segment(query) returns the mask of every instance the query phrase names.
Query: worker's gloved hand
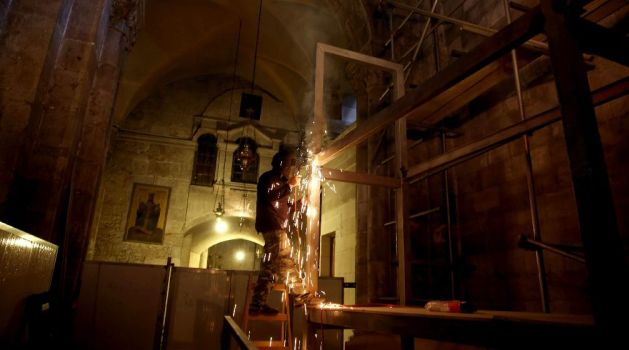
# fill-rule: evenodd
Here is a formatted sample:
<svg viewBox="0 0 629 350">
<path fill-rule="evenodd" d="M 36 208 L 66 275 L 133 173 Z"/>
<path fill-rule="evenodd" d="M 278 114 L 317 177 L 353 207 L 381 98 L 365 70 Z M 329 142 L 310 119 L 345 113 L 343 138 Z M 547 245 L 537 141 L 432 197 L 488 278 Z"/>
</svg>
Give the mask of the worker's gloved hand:
<svg viewBox="0 0 629 350">
<path fill-rule="evenodd" d="M 311 306 L 313 306 L 321 304 L 325 302 L 327 300 L 322 295 L 318 295 L 318 293 L 314 293 L 306 292 L 306 293 L 298 295 L 295 297 L 294 306 L 296 307 L 300 307 L 304 305 Z"/>
<path fill-rule="evenodd" d="M 288 180 L 288 185 L 292 188 L 298 185 L 301 180 L 301 176 L 297 175 L 292 177 Z"/>
</svg>

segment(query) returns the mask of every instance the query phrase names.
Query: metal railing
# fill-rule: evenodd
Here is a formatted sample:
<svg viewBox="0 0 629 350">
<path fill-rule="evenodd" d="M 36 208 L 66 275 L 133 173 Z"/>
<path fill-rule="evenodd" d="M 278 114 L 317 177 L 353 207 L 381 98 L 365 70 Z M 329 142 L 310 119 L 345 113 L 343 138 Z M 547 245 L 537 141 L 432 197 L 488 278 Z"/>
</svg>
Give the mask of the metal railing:
<svg viewBox="0 0 629 350">
<path fill-rule="evenodd" d="M 238 325 L 231 316 L 224 316 L 224 325 L 221 343 L 221 350 L 229 350 L 230 348 L 232 337 L 236 342 L 240 349 L 249 350 L 256 350 L 258 349 L 248 338 L 242 329 Z"/>
</svg>

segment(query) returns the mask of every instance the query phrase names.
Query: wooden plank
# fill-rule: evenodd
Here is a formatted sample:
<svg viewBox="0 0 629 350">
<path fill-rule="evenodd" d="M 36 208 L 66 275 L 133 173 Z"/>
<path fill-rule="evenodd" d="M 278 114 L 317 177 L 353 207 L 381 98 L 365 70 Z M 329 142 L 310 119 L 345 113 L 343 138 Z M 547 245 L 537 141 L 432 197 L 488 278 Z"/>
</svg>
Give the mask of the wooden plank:
<svg viewBox="0 0 629 350">
<path fill-rule="evenodd" d="M 629 319 L 617 315 L 629 315 L 629 303 L 617 303 L 625 299 L 629 292 L 628 273 L 619 232 L 603 149 L 599 135 L 597 122 L 578 39 L 571 30 L 575 25 L 573 17 L 561 12 L 567 8 L 566 2 L 558 0 L 541 0 L 541 6 L 545 19 L 545 31 L 548 37 L 551 58 L 559 100 L 561 107 L 562 121 L 573 183 L 573 191 L 576 201 L 580 232 L 585 253 L 590 293 L 595 322 L 600 334 L 601 347 L 627 348 L 625 333 L 629 326 Z"/>
<path fill-rule="evenodd" d="M 492 348 L 509 349 L 553 348 L 595 348 L 595 336 L 592 317 L 587 315 L 558 315 L 539 313 L 486 311 L 482 310 L 471 314 L 434 312 L 427 311 L 422 308 L 402 307 L 370 307 L 342 306 L 338 308 L 310 308 L 308 312 L 308 321 L 315 328 L 319 325 L 340 327 L 350 329 L 371 331 L 466 344 Z"/>
<path fill-rule="evenodd" d="M 429 11 L 396 1 L 387 1 L 392 5 L 398 8 L 413 12 L 426 17 L 437 19 L 440 21 L 457 25 L 462 30 L 487 37 L 494 35 L 499 30 L 486 27 L 470 22 L 433 12 Z M 535 40 L 527 40 L 521 45 L 524 47 L 538 52 L 548 53 L 548 45 L 543 42 Z"/>
<path fill-rule="evenodd" d="M 343 182 L 366 185 L 380 186 L 390 188 L 400 188 L 400 180 L 396 178 L 374 175 L 365 173 L 361 173 L 330 168 L 321 168 L 321 172 L 326 180 Z"/>
<path fill-rule="evenodd" d="M 410 116 L 414 120 L 421 120 L 423 125 L 433 125 L 456 112 L 468 104 L 473 100 L 495 86 L 504 79 L 511 77 L 501 62 L 493 62 L 488 65 L 452 88 L 441 94 L 430 102 L 439 107 L 429 111 L 422 111 L 419 109 Z"/>
<path fill-rule="evenodd" d="M 584 51 L 588 53 L 600 56 L 623 65 L 629 66 L 629 39 L 622 33 L 602 26 L 584 19 L 578 19 L 572 31 L 577 35 L 580 47 Z"/>
<path fill-rule="evenodd" d="M 256 341 L 252 341 L 254 345 L 261 349 L 270 350 L 290 350 L 290 346 L 284 346 L 282 341 L 273 340 L 269 341 L 265 340 L 260 340 Z"/>
<path fill-rule="evenodd" d="M 561 113 L 559 107 L 556 107 L 547 111 L 531 117 L 499 131 L 482 139 L 440 155 L 427 161 L 415 165 L 410 168 L 408 174 L 408 178 L 423 177 L 427 177 L 493 149 L 512 141 L 523 135 L 527 134 L 544 127 L 561 119 Z M 616 98 L 626 95 L 629 91 L 629 76 L 618 81 L 596 90 L 592 97 L 594 105 L 597 106 Z"/>
<path fill-rule="evenodd" d="M 327 149 L 318 155 L 320 164 L 324 165 L 340 153 L 348 148 L 360 143 L 397 120 L 411 114 L 416 109 L 429 101 L 456 83 L 500 57 L 532 36 L 539 32 L 544 22 L 538 6 L 529 13 L 525 14 L 509 25 L 477 46 L 474 50 L 446 68 L 435 76 L 422 84 L 417 90 L 407 95 L 368 119 L 351 132 L 344 138 L 335 142 Z"/>
<path fill-rule="evenodd" d="M 422 175 L 423 178 L 439 172 L 509 142 L 527 133 L 534 131 L 561 119 L 559 108 L 555 108 L 547 112 L 531 117 L 512 126 L 499 131 L 485 138 L 443 154 L 424 162 L 415 165 L 410 168 L 408 174 L 409 178 L 413 178 Z"/>
<path fill-rule="evenodd" d="M 407 117 L 409 122 L 419 120 L 421 120 L 424 125 L 431 125 L 427 120 L 425 123 L 423 119 L 434 114 L 445 107 L 452 103 L 458 105 L 459 105 L 458 100 L 459 96 L 467 91 L 473 90 L 476 85 L 500 71 L 502 71 L 501 77 L 506 75 L 499 62 L 492 62 L 466 78 L 457 84 L 444 91 L 420 106 L 414 109 Z"/>
<path fill-rule="evenodd" d="M 257 350 L 258 348 L 249 340 L 247 336 L 237 324 L 231 316 L 224 316 L 224 328 L 222 349 L 226 350 L 230 349 L 230 344 L 228 334 L 231 334 L 238 344 L 241 349 L 250 350 Z"/>
<path fill-rule="evenodd" d="M 598 1 L 593 1 L 583 7 L 586 11 L 583 17 L 589 20 L 594 22 L 598 22 L 604 19 L 614 13 L 627 4 L 627 0 L 602 0 Z"/>
<path fill-rule="evenodd" d="M 324 53 L 331 54 L 337 56 L 346 58 L 352 61 L 355 61 L 369 65 L 388 71 L 393 72 L 398 71 L 403 69 L 402 65 L 391 61 L 372 56 L 349 50 L 318 42 L 317 45 L 317 50 L 321 49 Z"/>
</svg>

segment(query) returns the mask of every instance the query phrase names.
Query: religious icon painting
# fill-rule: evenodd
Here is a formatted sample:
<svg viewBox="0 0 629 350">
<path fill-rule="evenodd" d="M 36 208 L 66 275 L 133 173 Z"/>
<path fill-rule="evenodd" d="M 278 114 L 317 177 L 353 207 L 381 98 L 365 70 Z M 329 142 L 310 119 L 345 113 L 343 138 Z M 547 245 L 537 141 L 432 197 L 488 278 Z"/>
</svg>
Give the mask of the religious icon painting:
<svg viewBox="0 0 629 350">
<path fill-rule="evenodd" d="M 166 219 L 169 199 L 170 195 L 170 188 L 162 186 L 134 183 L 128 215 L 124 238 L 125 241 L 131 241 L 158 244 L 162 244 L 164 236 Z"/>
</svg>

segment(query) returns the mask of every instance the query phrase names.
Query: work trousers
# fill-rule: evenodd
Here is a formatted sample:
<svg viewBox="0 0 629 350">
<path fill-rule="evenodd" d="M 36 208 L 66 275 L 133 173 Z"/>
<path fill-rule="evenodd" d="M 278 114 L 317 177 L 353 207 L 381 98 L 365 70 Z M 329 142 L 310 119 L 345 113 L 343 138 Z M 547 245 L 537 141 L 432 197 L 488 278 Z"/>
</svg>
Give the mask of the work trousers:
<svg viewBox="0 0 629 350">
<path fill-rule="evenodd" d="M 252 298 L 252 306 L 258 306 L 265 305 L 268 294 L 271 288 L 277 283 L 285 283 L 289 289 L 290 294 L 299 295 L 306 293 L 306 289 L 298 270 L 297 265 L 291 253 L 292 246 L 285 230 L 275 230 L 262 233 L 265 241 L 264 250 L 264 255 L 262 259 L 261 266 L 257 281 Z"/>
</svg>

